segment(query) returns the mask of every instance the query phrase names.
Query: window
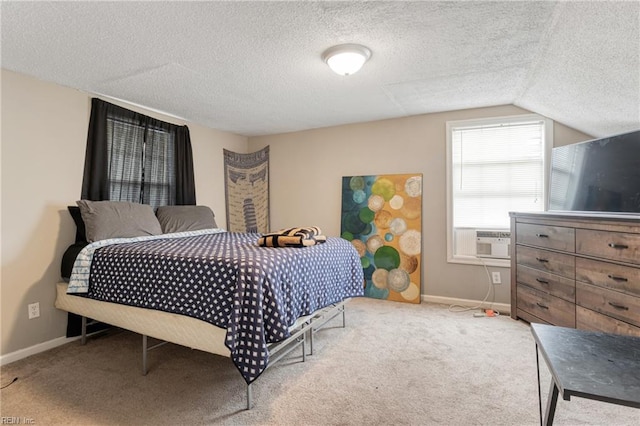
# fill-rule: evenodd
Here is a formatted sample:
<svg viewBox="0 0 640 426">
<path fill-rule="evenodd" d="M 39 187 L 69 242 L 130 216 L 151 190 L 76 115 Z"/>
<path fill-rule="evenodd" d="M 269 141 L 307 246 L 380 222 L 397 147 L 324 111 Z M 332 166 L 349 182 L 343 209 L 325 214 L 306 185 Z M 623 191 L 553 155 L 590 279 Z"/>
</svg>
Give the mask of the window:
<svg viewBox="0 0 640 426">
<path fill-rule="evenodd" d="M 447 158 L 448 236 L 447 241 L 448 261 L 462 263 L 480 263 L 477 257 L 484 258 L 482 262 L 494 266 L 508 266 L 510 219 L 508 213 L 512 211 L 541 211 L 545 209 L 547 165 L 548 154 L 552 145 L 552 121 L 538 115 L 524 115 L 511 117 L 447 122 Z"/>
<path fill-rule="evenodd" d="M 187 126 L 179 126 L 152 118 L 101 100 L 94 97 L 92 107 L 88 133 L 83 184 L 81 198 L 96 201 L 103 200 L 126 201 L 148 204 L 154 207 L 169 205 L 181 205 L 196 204 L 192 153 L 189 132 Z"/>
<path fill-rule="evenodd" d="M 107 115 L 107 143 L 109 162 L 109 200 L 128 201 L 149 204 L 154 207 L 175 204 L 174 139 L 171 133 L 161 128 L 155 128 L 148 123 L 141 124 L 112 115 Z"/>
</svg>

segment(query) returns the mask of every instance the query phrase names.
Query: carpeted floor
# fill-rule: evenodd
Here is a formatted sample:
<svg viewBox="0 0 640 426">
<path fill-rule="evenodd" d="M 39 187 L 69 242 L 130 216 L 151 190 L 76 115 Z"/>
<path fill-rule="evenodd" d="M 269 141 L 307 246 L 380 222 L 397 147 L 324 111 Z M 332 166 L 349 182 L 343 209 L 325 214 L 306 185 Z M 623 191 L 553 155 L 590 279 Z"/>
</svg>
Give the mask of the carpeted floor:
<svg viewBox="0 0 640 426">
<path fill-rule="evenodd" d="M 0 416 L 16 418 L 24 424 L 31 420 L 37 425 L 191 424 L 277 425 L 539 425 L 535 346 L 528 325 L 505 316 L 476 318 L 471 312 L 455 313 L 440 305 L 430 304 L 412 305 L 361 298 L 352 300 L 347 306 L 347 326 L 344 330 L 336 319 L 316 335 L 315 354 L 302 363 L 298 351 L 265 372 L 253 385 L 254 409 L 245 411 L 246 385 L 229 359 L 174 345 L 165 345 L 149 354 L 150 371 L 146 377 L 140 374 L 141 337 L 128 332 L 114 331 L 90 340 L 85 347 L 75 342 L 2 367 L 1 382 L 3 386 L 18 376 L 18 381 L 1 391 Z M 640 425 L 640 410 L 576 398 L 569 401 L 559 400 L 555 425 Z M 542 363 L 543 405 L 548 391 L 549 373 Z"/>
</svg>

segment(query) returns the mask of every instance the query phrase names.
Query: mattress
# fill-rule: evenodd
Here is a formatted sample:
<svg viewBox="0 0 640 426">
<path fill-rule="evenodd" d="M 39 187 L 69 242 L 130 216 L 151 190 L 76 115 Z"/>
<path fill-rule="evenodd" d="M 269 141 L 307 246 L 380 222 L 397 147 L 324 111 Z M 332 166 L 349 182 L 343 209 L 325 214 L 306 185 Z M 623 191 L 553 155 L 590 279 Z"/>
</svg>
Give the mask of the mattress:
<svg viewBox="0 0 640 426">
<path fill-rule="evenodd" d="M 229 357 L 231 352 L 225 345 L 226 330 L 201 320 L 192 317 L 155 310 L 101 301 L 67 293 L 68 283 L 60 281 L 57 286 L 56 308 L 118 327 L 161 340 L 219 355 Z M 298 319 L 290 329 L 292 331 L 315 316 L 320 315 L 326 310 L 322 310 L 311 315 L 304 316 Z"/>
<path fill-rule="evenodd" d="M 60 282 L 57 286 L 56 308 L 90 318 L 147 336 L 215 354 L 230 357 L 230 351 L 224 344 L 225 340 L 226 330 L 201 320 L 190 317 L 151 309 L 141 308 L 96 300 L 76 295 L 67 294 L 68 283 Z"/>
</svg>

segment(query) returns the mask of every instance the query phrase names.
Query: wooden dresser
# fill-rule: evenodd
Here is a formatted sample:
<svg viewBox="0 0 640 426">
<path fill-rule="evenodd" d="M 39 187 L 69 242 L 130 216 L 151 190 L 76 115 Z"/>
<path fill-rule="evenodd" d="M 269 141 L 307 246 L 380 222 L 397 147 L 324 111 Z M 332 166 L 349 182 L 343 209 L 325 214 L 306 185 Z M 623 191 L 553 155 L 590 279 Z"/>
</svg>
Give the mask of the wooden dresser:
<svg viewBox="0 0 640 426">
<path fill-rule="evenodd" d="M 539 213 L 511 213 L 511 316 L 531 322 L 546 323 L 560 326 L 640 336 L 640 216 L 621 216 L 551 213 Z"/>
</svg>

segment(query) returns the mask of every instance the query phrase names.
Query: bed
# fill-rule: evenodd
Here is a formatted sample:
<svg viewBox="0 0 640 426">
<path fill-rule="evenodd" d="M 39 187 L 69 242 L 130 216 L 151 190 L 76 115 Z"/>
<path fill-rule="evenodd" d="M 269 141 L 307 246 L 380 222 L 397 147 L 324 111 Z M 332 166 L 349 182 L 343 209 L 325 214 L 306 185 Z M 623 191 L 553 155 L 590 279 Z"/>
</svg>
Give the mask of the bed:
<svg viewBox="0 0 640 426">
<path fill-rule="evenodd" d="M 302 347 L 303 360 L 306 354 L 305 344 L 326 321 L 340 314 L 344 315 L 345 304 L 349 299 L 363 294 L 363 273 L 358 253 L 348 241 L 340 238 L 323 238 L 321 244 L 310 244 L 307 240 L 298 247 L 259 247 L 260 234 L 226 232 L 208 222 L 195 229 L 183 226 L 171 227 L 160 221 L 160 227 L 133 237 L 120 230 L 115 235 L 110 231 L 96 237 L 94 218 L 83 211 L 82 218 L 87 231 L 88 243 L 76 256 L 68 282 L 57 283 L 56 307 L 83 317 L 83 342 L 86 334 L 86 317 L 135 332 L 143 335 L 143 373 L 146 373 L 147 336 L 219 355 L 230 357 L 247 384 L 247 408 L 251 408 L 251 384 L 275 361 L 297 347 Z M 96 216 L 110 216 L 96 207 L 124 207 L 113 202 L 90 202 Z M 115 223 L 125 217 L 125 228 L 137 219 L 117 210 Z"/>
</svg>

